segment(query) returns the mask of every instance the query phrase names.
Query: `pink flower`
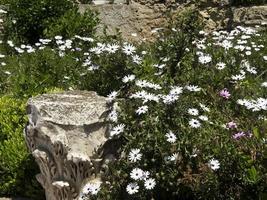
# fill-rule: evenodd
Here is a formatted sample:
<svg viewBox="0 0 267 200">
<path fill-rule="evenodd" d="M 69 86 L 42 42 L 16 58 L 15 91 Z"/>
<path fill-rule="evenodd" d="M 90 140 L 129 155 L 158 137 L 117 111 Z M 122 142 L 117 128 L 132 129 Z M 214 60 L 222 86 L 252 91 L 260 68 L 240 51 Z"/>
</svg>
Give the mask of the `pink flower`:
<svg viewBox="0 0 267 200">
<path fill-rule="evenodd" d="M 220 96 L 226 99 L 230 99 L 229 98 L 231 95 L 227 89 L 226 88 L 222 90 L 221 90 L 219 94 Z"/>
<path fill-rule="evenodd" d="M 241 138 L 246 136 L 244 132 L 239 132 L 235 134 L 234 133 L 233 138 L 237 140 Z"/>
<path fill-rule="evenodd" d="M 237 128 L 237 124 L 235 122 L 231 121 L 232 122 L 228 122 L 227 125 L 228 128 L 233 129 Z"/>
</svg>

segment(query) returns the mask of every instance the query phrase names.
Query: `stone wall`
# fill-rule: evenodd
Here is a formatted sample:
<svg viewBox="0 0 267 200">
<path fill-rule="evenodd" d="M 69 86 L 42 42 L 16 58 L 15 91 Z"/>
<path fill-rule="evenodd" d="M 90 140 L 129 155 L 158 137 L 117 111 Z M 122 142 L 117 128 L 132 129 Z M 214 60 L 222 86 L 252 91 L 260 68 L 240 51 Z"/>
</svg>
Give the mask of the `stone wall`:
<svg viewBox="0 0 267 200">
<path fill-rule="evenodd" d="M 128 5 L 127 0 L 123 1 L 118 1 L 113 4 L 91 5 L 80 5 L 80 10 L 83 12 L 88 6 L 99 12 L 99 16 L 102 22 L 99 27 L 99 34 L 106 25 L 108 34 L 116 34 L 116 30 L 120 31 L 124 39 L 137 41 L 146 40 L 153 40 L 155 34 L 151 31 L 157 28 L 163 27 L 169 20 L 167 13 L 171 13 L 172 16 L 189 7 L 195 7 L 200 12 L 207 31 L 230 28 L 236 25 L 248 25 L 252 26 L 267 23 L 267 5 L 262 6 L 242 7 L 231 7 L 229 1 L 230 0 L 199 0 L 199 4 L 197 8 L 190 0 L 130 0 Z"/>
</svg>

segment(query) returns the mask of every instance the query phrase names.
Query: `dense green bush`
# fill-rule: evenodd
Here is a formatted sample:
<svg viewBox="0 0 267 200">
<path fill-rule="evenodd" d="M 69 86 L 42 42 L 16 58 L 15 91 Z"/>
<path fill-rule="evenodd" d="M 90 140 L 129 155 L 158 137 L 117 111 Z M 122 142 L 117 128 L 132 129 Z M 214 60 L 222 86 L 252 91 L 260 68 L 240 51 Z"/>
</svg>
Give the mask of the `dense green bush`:
<svg viewBox="0 0 267 200">
<path fill-rule="evenodd" d="M 0 196 L 18 196 L 22 195 L 25 197 L 30 197 L 34 199 L 44 199 L 43 193 L 39 184 L 35 178 L 35 176 L 38 172 L 38 168 L 34 161 L 30 155 L 26 147 L 25 141 L 23 135 L 23 130 L 26 123 L 25 108 L 25 101 L 16 99 L 8 96 L 4 96 L 0 98 L 0 164 Z"/>
<path fill-rule="evenodd" d="M 94 36 L 96 25 L 100 22 L 98 21 L 96 13 L 89 9 L 87 9 L 85 13 L 81 14 L 78 10 L 77 8 L 68 11 L 58 19 L 50 25 L 49 26 L 44 32 L 47 38 L 51 38 L 58 35 L 63 36 L 63 38 L 70 38 L 76 35 L 83 36 Z"/>
<path fill-rule="evenodd" d="M 36 42 L 39 38 L 43 37 L 43 31 L 49 27 L 54 22 L 68 11 L 76 7 L 72 0 L 56 0 L 58 1 L 50 0 L 5 0 L 4 2 L 8 7 L 7 19 L 5 21 L 4 27 L 5 35 L 6 39 L 14 39 L 28 43 L 28 42 L 32 43 Z"/>
<path fill-rule="evenodd" d="M 7 65 L 3 68 L 11 74 L 6 76 L 5 83 L 5 87 L 2 92 L 4 93 L 6 92 L 11 93 L 15 96 L 19 98 L 27 98 L 32 96 L 46 92 L 51 88 L 57 87 L 60 88 L 67 89 L 72 86 L 77 85 L 78 79 L 80 73 L 77 64 L 71 55 L 67 55 L 63 58 L 59 56 L 57 52 L 50 50 L 52 49 L 48 47 L 43 50 L 40 50 L 34 53 L 29 54 L 25 53 L 21 55 L 14 55 L 7 58 Z"/>
</svg>

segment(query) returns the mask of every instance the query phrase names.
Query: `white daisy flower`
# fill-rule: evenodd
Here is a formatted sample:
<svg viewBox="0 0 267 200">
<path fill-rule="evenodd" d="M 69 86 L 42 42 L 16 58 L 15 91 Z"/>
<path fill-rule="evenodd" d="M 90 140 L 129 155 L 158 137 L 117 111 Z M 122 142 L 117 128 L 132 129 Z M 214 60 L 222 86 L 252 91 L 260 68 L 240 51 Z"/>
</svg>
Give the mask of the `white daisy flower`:
<svg viewBox="0 0 267 200">
<path fill-rule="evenodd" d="M 264 82 L 260 85 L 263 87 L 267 87 L 267 80 L 266 82 Z"/>
<path fill-rule="evenodd" d="M 128 75 L 124 77 L 123 77 L 122 81 L 124 82 L 122 83 L 127 83 L 133 81 L 135 79 L 135 75 Z"/>
<path fill-rule="evenodd" d="M 235 81 L 241 80 L 245 79 L 245 75 L 241 74 L 237 75 L 232 75 L 231 79 Z"/>
<path fill-rule="evenodd" d="M 142 60 L 141 57 L 137 55 L 133 55 L 135 56 L 132 56 L 133 62 L 139 65 L 139 63 L 140 65 Z"/>
<path fill-rule="evenodd" d="M 113 137 L 114 135 L 118 135 L 124 131 L 125 124 L 124 126 L 124 124 L 120 124 L 114 127 L 113 128 L 110 132 L 110 136 Z"/>
<path fill-rule="evenodd" d="M 144 98 L 147 94 L 147 92 L 143 90 L 144 91 L 139 91 L 131 95 L 130 98 L 136 98 L 136 99 L 140 98 Z"/>
<path fill-rule="evenodd" d="M 149 93 L 146 93 L 143 98 L 144 100 L 143 104 L 144 103 L 146 103 L 148 101 L 152 101 L 159 102 L 159 96 Z"/>
<path fill-rule="evenodd" d="M 188 109 L 188 113 L 191 115 L 195 116 L 199 115 L 199 113 L 198 109 L 193 108 L 189 108 L 191 109 Z"/>
<path fill-rule="evenodd" d="M 173 153 L 172 155 L 167 157 L 167 160 L 170 161 L 176 161 L 178 156 L 178 153 Z"/>
<path fill-rule="evenodd" d="M 256 68 L 254 67 L 249 67 L 248 69 L 247 67 L 247 72 L 251 73 L 252 74 L 257 74 Z"/>
<path fill-rule="evenodd" d="M 148 110 L 148 106 L 144 105 L 146 106 L 143 106 L 139 107 L 136 111 L 137 114 L 140 115 L 146 113 Z"/>
<path fill-rule="evenodd" d="M 170 104 L 176 101 L 177 99 L 178 101 L 179 96 L 173 95 L 162 95 L 161 97 L 163 101 L 163 103 L 168 104 Z"/>
<path fill-rule="evenodd" d="M 130 162 L 134 162 L 133 163 L 137 161 L 141 160 L 142 156 L 141 152 L 140 154 L 140 149 L 132 149 L 129 154 L 128 159 L 129 157 Z"/>
<path fill-rule="evenodd" d="M 137 80 L 135 84 L 139 87 L 144 88 L 144 87 L 151 88 L 156 90 L 161 89 L 161 86 L 160 85 L 149 82 L 146 80 Z"/>
<path fill-rule="evenodd" d="M 108 96 L 107 99 L 107 100 L 111 102 L 112 101 L 117 97 L 118 92 L 116 91 L 111 92 Z"/>
<path fill-rule="evenodd" d="M 88 183 L 83 187 L 82 192 L 82 193 L 86 194 L 90 194 L 95 195 L 99 192 L 101 188 L 101 183 L 99 182 L 95 182 L 97 183 Z"/>
<path fill-rule="evenodd" d="M 212 61 L 212 57 L 209 55 L 201 55 L 199 58 L 199 62 L 202 64 L 206 64 L 211 62 Z"/>
<path fill-rule="evenodd" d="M 124 45 L 123 49 L 122 49 L 125 54 L 127 55 L 131 55 L 135 52 L 136 48 L 132 45 L 131 44 L 127 44 L 125 45 Z"/>
<path fill-rule="evenodd" d="M 118 113 L 114 110 L 113 110 L 109 113 L 108 118 L 109 120 L 113 122 L 117 122 L 118 118 Z"/>
<path fill-rule="evenodd" d="M 138 193 L 139 189 L 139 187 L 137 183 L 129 183 L 126 188 L 126 191 L 131 195 L 137 193 Z"/>
<path fill-rule="evenodd" d="M 58 35 L 54 37 L 56 40 L 62 40 L 63 37 Z"/>
<path fill-rule="evenodd" d="M 114 44 L 109 44 L 107 45 L 105 50 L 109 53 L 116 53 L 116 52 L 119 48 L 121 46 Z"/>
<path fill-rule="evenodd" d="M 208 117 L 203 115 L 202 115 L 198 117 L 200 118 L 199 119 L 203 121 L 208 121 Z"/>
<path fill-rule="evenodd" d="M 183 91 L 183 87 L 176 86 L 172 87 L 172 88 L 169 93 L 169 94 L 174 95 L 180 95 Z"/>
<path fill-rule="evenodd" d="M 220 164 L 218 160 L 214 159 L 213 159 L 209 161 L 209 165 L 212 170 L 216 170 L 220 168 Z"/>
<path fill-rule="evenodd" d="M 189 122 L 190 127 L 194 128 L 198 128 L 202 125 L 201 124 L 198 120 L 194 119 L 191 119 Z"/>
<path fill-rule="evenodd" d="M 193 85 L 189 85 L 185 87 L 187 88 L 186 89 L 190 91 L 195 92 L 201 91 L 201 88 L 197 86 Z"/>
<path fill-rule="evenodd" d="M 231 41 L 225 40 L 221 43 L 221 45 L 224 49 L 228 50 L 233 47 L 233 45 Z"/>
<path fill-rule="evenodd" d="M 216 68 L 219 70 L 221 70 L 225 68 L 226 66 L 226 64 L 222 62 L 218 62 L 220 63 L 217 63 Z"/>
<path fill-rule="evenodd" d="M 164 135 L 167 137 L 167 141 L 171 143 L 172 143 L 176 142 L 177 138 L 173 132 L 171 131 L 170 131 Z"/>
<path fill-rule="evenodd" d="M 150 190 L 154 188 L 156 184 L 156 183 L 155 179 L 151 178 L 150 178 L 146 180 L 145 181 L 144 185 L 147 190 Z"/>
<path fill-rule="evenodd" d="M 143 176 L 143 170 L 139 168 L 135 168 L 131 171 L 130 176 L 133 180 L 141 180 Z"/>
</svg>

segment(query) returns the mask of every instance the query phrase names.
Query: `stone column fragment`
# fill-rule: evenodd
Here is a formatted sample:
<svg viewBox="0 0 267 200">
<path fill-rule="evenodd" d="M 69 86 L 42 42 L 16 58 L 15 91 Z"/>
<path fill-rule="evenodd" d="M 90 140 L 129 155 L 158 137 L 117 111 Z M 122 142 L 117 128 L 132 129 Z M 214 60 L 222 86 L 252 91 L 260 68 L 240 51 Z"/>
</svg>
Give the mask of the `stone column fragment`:
<svg viewBox="0 0 267 200">
<path fill-rule="evenodd" d="M 27 110 L 29 121 L 25 129 L 25 137 L 28 147 L 35 158 L 40 168 L 41 173 L 37 175 L 37 178 L 45 190 L 47 200 L 69 200 L 78 199 L 81 194 L 82 187 L 89 181 L 101 180 L 101 177 L 105 171 L 104 164 L 107 160 L 112 158 L 112 153 L 106 149 L 108 142 L 108 126 L 105 120 L 109 109 L 106 98 L 98 96 L 95 92 L 70 91 L 65 92 L 46 94 L 32 98 L 28 101 Z"/>
</svg>

